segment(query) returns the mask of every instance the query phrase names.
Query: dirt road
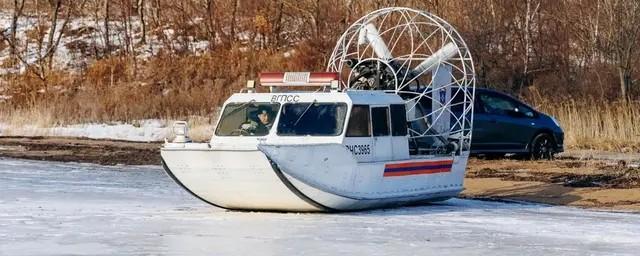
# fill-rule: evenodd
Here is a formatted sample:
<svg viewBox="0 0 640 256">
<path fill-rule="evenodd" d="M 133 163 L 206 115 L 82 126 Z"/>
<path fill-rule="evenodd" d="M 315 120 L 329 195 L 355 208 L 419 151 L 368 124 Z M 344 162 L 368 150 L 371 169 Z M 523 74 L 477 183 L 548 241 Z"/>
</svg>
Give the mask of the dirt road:
<svg viewBox="0 0 640 256">
<path fill-rule="evenodd" d="M 506 159 L 488 160 L 474 158 L 470 160 L 465 181 L 465 190 L 462 196 L 472 198 L 510 199 L 561 205 L 619 210 L 640 211 L 640 158 L 635 155 L 627 155 L 600 153 L 569 152 L 553 161 L 530 161 Z M 159 149 L 162 143 L 151 143 L 52 137 L 0 137 L 0 157 L 7 157 L 68 162 L 86 162 L 107 165 L 123 164 L 130 165 L 160 165 Z"/>
<path fill-rule="evenodd" d="M 464 196 L 474 198 L 507 199 L 520 200 L 560 205 L 640 212 L 640 169 L 635 162 L 612 159 L 578 159 L 566 156 L 552 161 L 530 161 L 503 159 L 497 160 L 483 160 L 474 158 L 470 159 L 466 175 Z"/>
<path fill-rule="evenodd" d="M 0 137 L 0 156 L 27 159 L 72 162 L 79 162 L 94 163 L 106 165 L 126 164 L 127 165 L 157 165 L 161 164 L 159 152 L 162 143 L 154 142 L 150 143 L 107 140 L 101 140 L 77 138 L 55 137 Z"/>
</svg>

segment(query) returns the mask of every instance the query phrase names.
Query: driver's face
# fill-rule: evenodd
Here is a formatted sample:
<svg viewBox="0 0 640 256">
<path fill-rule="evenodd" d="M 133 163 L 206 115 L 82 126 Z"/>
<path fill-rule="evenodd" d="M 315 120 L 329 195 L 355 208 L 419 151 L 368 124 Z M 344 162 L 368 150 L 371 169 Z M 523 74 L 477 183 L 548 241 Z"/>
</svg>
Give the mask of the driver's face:
<svg viewBox="0 0 640 256">
<path fill-rule="evenodd" d="M 270 119 L 269 115 L 266 111 L 262 111 L 259 115 L 258 113 L 258 117 L 261 123 L 265 125 L 270 123 Z"/>
</svg>

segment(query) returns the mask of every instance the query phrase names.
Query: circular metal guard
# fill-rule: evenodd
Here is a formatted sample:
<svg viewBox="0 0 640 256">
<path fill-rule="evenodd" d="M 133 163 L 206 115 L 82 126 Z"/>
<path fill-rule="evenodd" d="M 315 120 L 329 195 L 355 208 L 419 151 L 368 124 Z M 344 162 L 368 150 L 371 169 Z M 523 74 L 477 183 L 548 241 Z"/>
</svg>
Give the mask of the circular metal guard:
<svg viewBox="0 0 640 256">
<path fill-rule="evenodd" d="M 353 23 L 339 39 L 328 62 L 327 71 L 340 73 L 343 90 L 381 90 L 397 94 L 405 100 L 411 149 L 413 154 L 444 154 L 469 152 L 473 115 L 473 103 L 475 83 L 475 74 L 471 55 L 466 44 L 457 31 L 444 20 L 430 13 L 413 9 L 393 7 L 378 10 L 370 13 Z"/>
</svg>

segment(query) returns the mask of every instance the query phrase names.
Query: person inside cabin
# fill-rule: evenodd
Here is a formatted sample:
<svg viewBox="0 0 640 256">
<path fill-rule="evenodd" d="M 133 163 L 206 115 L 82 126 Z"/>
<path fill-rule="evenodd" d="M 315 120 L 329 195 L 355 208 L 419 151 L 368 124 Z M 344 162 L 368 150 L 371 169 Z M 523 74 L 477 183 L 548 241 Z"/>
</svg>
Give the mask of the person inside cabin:
<svg viewBox="0 0 640 256">
<path fill-rule="evenodd" d="M 251 116 L 253 118 L 249 118 L 247 122 L 246 122 L 241 125 L 241 129 L 252 135 L 262 136 L 268 134 L 270 129 L 273 125 L 273 114 L 271 109 L 267 106 L 260 106 Z"/>
</svg>

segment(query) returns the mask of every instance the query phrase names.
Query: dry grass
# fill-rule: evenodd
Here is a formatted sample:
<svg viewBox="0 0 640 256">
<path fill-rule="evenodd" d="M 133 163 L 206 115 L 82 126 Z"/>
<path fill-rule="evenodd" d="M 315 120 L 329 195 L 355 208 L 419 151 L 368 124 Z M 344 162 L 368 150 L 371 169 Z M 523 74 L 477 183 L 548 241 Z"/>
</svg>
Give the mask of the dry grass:
<svg viewBox="0 0 640 256">
<path fill-rule="evenodd" d="M 560 103 L 545 103 L 537 104 L 542 111 L 551 114 L 559 121 L 565 132 L 565 144 L 568 148 L 585 149 L 593 149 L 624 152 L 636 152 L 640 151 L 640 102 L 636 101 L 624 102 L 606 102 L 598 100 L 585 100 L 581 101 L 571 100 L 567 100 Z"/>
<path fill-rule="evenodd" d="M 9 78 L 11 100 L 1 104 L 0 119 L 4 121 L 8 119 L 23 119 L 28 123 L 41 119 L 46 125 L 117 121 L 131 122 L 135 120 L 155 118 L 166 119 L 184 119 L 190 115 L 207 116 L 213 114 L 226 97 L 237 90 L 241 78 L 234 78 L 222 72 L 214 73 L 222 69 L 213 57 L 188 57 L 171 59 L 167 57 L 134 66 L 130 60 L 117 58 L 100 60 L 89 67 L 84 74 L 66 74 L 61 72 L 48 77 L 46 82 L 26 75 Z M 230 75 L 238 71 L 228 67 Z M 17 120 L 8 120 L 15 124 Z"/>
<path fill-rule="evenodd" d="M 3 93 L 11 98 L 0 103 L 0 122 L 3 126 L 2 135 L 49 136 L 51 131 L 43 128 L 63 126 L 71 124 L 123 122 L 135 125 L 141 120 L 150 119 L 166 120 L 169 130 L 173 120 L 188 120 L 190 127 L 190 136 L 196 141 L 206 141 L 210 139 L 214 121 L 220 104 L 239 87 L 244 78 L 234 74 L 242 73 L 239 66 L 230 65 L 230 60 L 220 61 L 215 54 L 202 56 L 166 56 L 162 55 L 145 62 L 140 61 L 134 62 L 131 58 L 115 57 L 98 60 L 81 73 L 71 73 L 59 70 L 49 73 L 44 81 L 30 73 L 4 77 L 9 85 Z M 240 58 L 231 52 L 222 52 L 232 58 Z"/>
<path fill-rule="evenodd" d="M 640 102 L 617 102 L 609 103 L 602 101 L 582 101 L 568 100 L 560 103 L 542 103 L 536 104 L 541 111 L 548 113 L 557 118 L 565 132 L 565 146 L 570 149 L 591 149 L 622 152 L 640 152 Z M 39 127 L 51 127 L 63 124 L 56 115 L 55 109 L 65 109 L 70 103 L 57 102 L 58 106 L 51 106 L 47 109 L 39 107 L 20 109 L 14 109 L 10 111 L 6 109 L 0 110 L 0 122 L 13 128 L 5 130 L 5 135 L 10 130 L 26 126 Z M 128 122 L 133 123 L 142 118 L 158 118 L 166 120 L 185 120 L 189 122 L 190 136 L 195 141 L 203 142 L 210 139 L 220 107 L 214 106 L 211 111 L 207 109 L 196 110 L 193 115 L 185 115 L 177 117 L 168 115 L 160 116 L 135 116 L 140 119 L 129 119 Z M 104 122 L 104 119 L 92 120 L 92 117 L 80 117 L 77 113 L 72 115 L 85 122 Z M 123 98 L 119 101 L 113 100 L 117 104 L 130 104 L 129 99 Z M 87 101 L 85 108 L 98 108 Z M 107 121 L 123 121 L 116 118 Z M 16 134 L 24 133 L 24 131 L 17 131 Z M 104 113 L 105 118 L 110 116 Z M 138 107 L 144 109 L 144 105 Z M 172 121 L 166 121 L 170 125 Z M 32 134 L 36 135 L 47 135 L 45 134 Z"/>
<path fill-rule="evenodd" d="M 5 126 L 4 132 L 5 136 L 12 130 L 19 134 L 21 127 L 33 127 L 37 128 L 63 126 L 69 124 L 122 122 L 134 124 L 140 120 L 150 119 L 173 120 L 188 120 L 190 127 L 190 136 L 196 141 L 207 141 L 210 137 L 219 107 L 230 95 L 243 87 L 248 79 L 253 79 L 260 70 L 279 70 L 288 63 L 288 59 L 282 57 L 282 53 L 256 50 L 248 52 L 232 48 L 217 50 L 201 55 L 160 54 L 146 61 L 123 56 L 114 56 L 95 61 L 79 73 L 74 73 L 62 70 L 54 70 L 47 74 L 44 80 L 30 72 L 18 75 L 8 75 L 1 78 L 9 84 L 2 92 L 9 100 L 0 101 L 0 123 Z M 302 70 L 313 70 L 313 68 L 302 68 Z"/>
<path fill-rule="evenodd" d="M 134 123 L 138 120 L 153 118 L 167 120 L 188 120 L 190 128 L 190 135 L 194 141 L 206 141 L 210 138 L 224 94 L 230 94 L 234 91 L 219 94 L 218 99 L 211 91 L 212 87 L 198 87 L 183 90 L 165 97 L 162 92 L 155 93 L 147 87 L 123 85 L 122 87 L 116 86 L 112 89 L 87 88 L 71 97 L 62 94 L 26 107 L 16 107 L 3 103 L 0 109 L 0 122 L 11 128 L 5 130 L 5 136 L 9 130 L 27 126 L 39 128 L 78 123 L 120 121 Z M 537 102 L 538 109 L 557 118 L 565 132 L 565 146 L 570 149 L 592 149 L 621 152 L 640 152 L 640 101 L 606 103 L 608 102 L 596 100 L 577 101 L 567 100 L 559 103 Z M 17 131 L 18 134 L 25 131 Z"/>
<path fill-rule="evenodd" d="M 95 61 L 79 74 L 61 70 L 50 71 L 44 80 L 29 72 L 19 75 L 9 75 L 3 78 L 9 83 L 8 90 L 2 93 L 11 97 L 10 101 L 0 102 L 0 114 L 11 116 L 19 115 L 24 112 L 35 112 L 50 116 L 56 124 L 119 121 L 130 122 L 135 120 L 155 118 L 166 119 L 185 119 L 190 116 L 211 116 L 226 98 L 243 87 L 248 79 L 254 79 L 260 70 L 280 70 L 289 62 L 278 52 L 259 51 L 245 52 L 236 49 L 221 49 L 198 56 L 192 55 L 160 54 L 146 61 L 123 56 L 115 56 Z M 315 69 L 301 67 L 301 71 Z M 0 117 L 5 119 L 14 117 Z"/>
<path fill-rule="evenodd" d="M 283 58 L 281 53 L 265 51 L 242 52 L 237 49 L 215 50 L 202 56 L 186 55 L 168 55 L 160 54 L 147 61 L 136 60 L 126 57 L 118 56 L 97 60 L 80 73 L 53 71 L 43 80 L 28 73 L 4 77 L 9 86 L 3 94 L 11 97 L 9 101 L 0 102 L 0 122 L 12 126 L 52 127 L 66 124 L 120 121 L 130 123 L 145 119 L 180 120 L 189 120 L 192 138 L 197 141 L 205 141 L 209 139 L 219 107 L 228 96 L 242 88 L 247 79 L 253 79 L 260 70 L 321 70 L 317 63 L 310 61 L 300 61 L 300 55 L 292 60 Z M 556 117 L 565 131 L 565 144 L 567 148 L 608 150 L 621 152 L 640 151 L 640 102 L 618 102 L 608 103 L 604 100 L 577 100 L 549 101 L 547 97 L 538 96 L 532 101 L 537 108 Z"/>
<path fill-rule="evenodd" d="M 215 120 L 218 116 L 217 112 L 214 115 L 206 117 L 198 116 L 190 116 L 187 120 L 189 127 L 189 135 L 192 140 L 196 142 L 206 142 L 210 140 L 213 134 L 213 130 L 217 120 Z"/>
<path fill-rule="evenodd" d="M 13 126 L 28 126 L 26 125 L 37 127 L 50 127 L 55 124 L 55 120 L 51 112 L 34 109 L 17 109 L 9 111 L 4 109 L 0 111 L 0 123 L 9 124 Z"/>
<path fill-rule="evenodd" d="M 46 111 L 26 110 L 12 113 L 0 113 L 0 134 L 3 136 L 61 136 L 56 129 L 49 129 L 51 128 L 64 127 L 64 124 L 60 124 L 52 117 L 51 113 Z M 208 142 L 211 138 L 218 114 L 216 113 L 211 116 L 189 116 L 182 119 L 188 122 L 190 138 L 195 142 Z M 165 119 L 160 121 L 166 125 L 162 127 L 168 132 L 168 139 L 172 141 L 173 135 L 171 132 L 172 125 L 175 120 L 169 120 Z M 127 123 L 137 127 L 142 126 L 142 120 L 133 120 Z M 106 122 L 109 123 L 120 124 L 113 122 Z"/>
</svg>

